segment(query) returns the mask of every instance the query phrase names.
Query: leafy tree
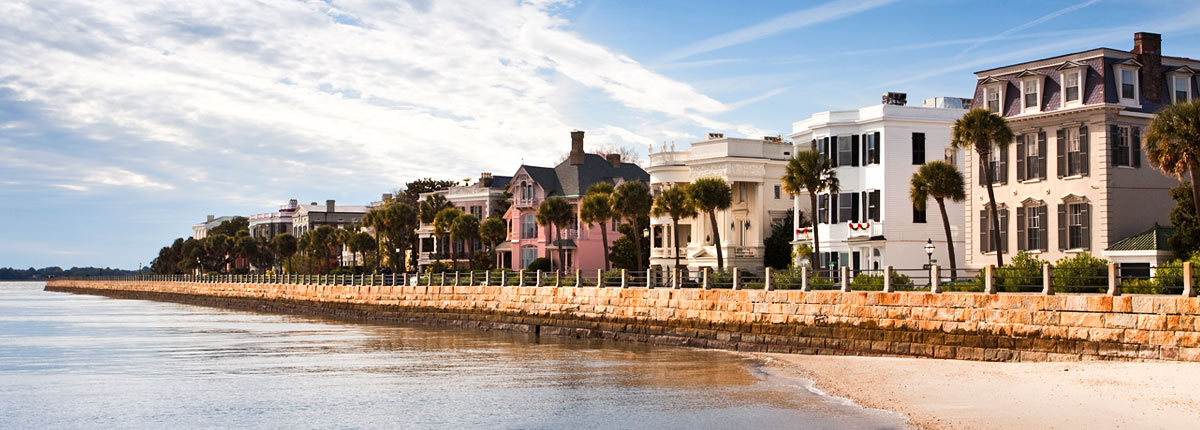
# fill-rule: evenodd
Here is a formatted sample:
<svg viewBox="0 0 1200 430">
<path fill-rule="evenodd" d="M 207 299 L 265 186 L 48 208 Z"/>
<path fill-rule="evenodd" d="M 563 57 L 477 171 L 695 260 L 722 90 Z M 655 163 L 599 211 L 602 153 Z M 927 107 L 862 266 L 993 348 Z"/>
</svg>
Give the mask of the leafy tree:
<svg viewBox="0 0 1200 430">
<path fill-rule="evenodd" d="M 229 220 L 224 221 L 216 227 L 212 228 L 208 233 L 208 236 L 217 235 L 223 235 L 231 237 L 235 237 L 239 235 L 239 233 L 245 231 L 248 235 L 248 220 L 246 217 L 236 216 Z"/>
<path fill-rule="evenodd" d="M 598 224 L 600 228 L 604 257 L 604 270 L 610 269 L 609 246 L 607 231 L 608 225 L 615 215 L 612 210 L 611 197 L 613 186 L 606 182 L 600 182 L 591 186 L 580 204 L 580 220 L 590 226 Z"/>
<path fill-rule="evenodd" d="M 914 173 L 910 181 L 910 197 L 916 209 L 925 210 L 927 200 L 931 198 L 937 202 L 942 217 L 951 271 L 951 281 L 957 281 L 956 262 L 954 244 L 948 215 L 946 211 L 945 200 L 960 202 L 966 199 L 964 178 L 955 165 L 939 160 L 925 163 L 918 171 Z"/>
<path fill-rule="evenodd" d="M 305 252 L 317 261 L 319 273 L 327 273 L 330 269 L 330 261 L 336 245 L 336 230 L 332 227 L 326 225 L 322 225 L 314 229 L 309 230 L 302 234 L 300 241 Z"/>
<path fill-rule="evenodd" d="M 646 264 L 645 256 L 649 254 L 649 243 L 639 244 L 642 248 L 640 253 L 636 250 L 638 245 L 630 238 L 634 236 L 635 229 L 632 224 L 620 224 L 617 229 L 623 236 L 613 241 L 610 253 L 610 258 L 614 270 L 618 269 L 635 270 L 642 265 Z M 643 220 L 648 224 L 648 218 Z"/>
<path fill-rule="evenodd" d="M 641 232 L 644 227 L 643 220 L 647 220 L 653 203 L 648 184 L 642 181 L 628 181 L 615 188 L 611 196 L 611 203 L 614 214 L 627 221 L 632 227 L 627 236 L 632 236 L 636 261 L 636 270 L 641 271 L 645 270 L 646 259 L 644 258 Z"/>
<path fill-rule="evenodd" d="M 497 243 L 507 239 L 507 223 L 501 218 L 497 216 L 492 216 L 480 223 L 478 234 L 482 241 L 489 244 L 489 252 L 495 254 Z"/>
<path fill-rule="evenodd" d="M 474 264 L 473 255 L 475 250 L 473 245 L 475 241 L 479 239 L 479 235 L 480 223 L 478 217 L 472 214 L 464 214 L 455 218 L 451 225 L 450 232 L 452 238 L 452 242 L 464 242 L 468 257 L 468 266 L 470 270 L 474 270 Z"/>
<path fill-rule="evenodd" d="M 532 261 L 524 270 L 531 271 L 535 271 L 540 270 L 544 272 L 552 271 L 552 264 L 550 260 L 544 257 L 540 257 Z"/>
<path fill-rule="evenodd" d="M 364 215 L 363 224 L 373 229 L 376 234 L 378 247 L 383 249 L 383 253 L 387 258 L 388 264 L 394 273 L 404 271 L 404 258 L 402 250 L 407 249 L 415 234 L 415 230 L 419 227 L 418 210 L 408 203 L 401 200 L 390 200 L 380 206 L 373 208 Z"/>
<path fill-rule="evenodd" d="M 449 180 L 437 180 L 430 178 L 423 178 L 406 183 L 402 193 L 395 193 L 397 198 L 401 198 L 410 205 L 417 205 L 420 199 L 420 194 L 444 190 L 456 185 L 459 181 Z M 432 213 L 436 214 L 436 211 Z"/>
<path fill-rule="evenodd" d="M 360 231 L 354 234 L 351 240 L 352 248 L 355 252 L 363 254 L 363 267 L 371 267 L 371 255 L 378 256 L 378 244 L 375 238 L 369 233 Z"/>
<path fill-rule="evenodd" d="M 449 202 L 445 196 L 441 194 L 435 194 L 426 197 L 426 199 L 422 200 L 418 206 L 420 221 L 425 224 L 429 224 L 433 223 L 436 216 L 444 209 L 454 207 L 453 203 Z"/>
<path fill-rule="evenodd" d="M 764 265 L 776 269 L 787 269 L 793 262 L 792 254 L 793 248 L 791 243 L 794 237 L 794 232 L 797 225 L 793 209 L 788 209 L 785 217 L 772 222 L 769 235 L 764 241 Z M 801 212 L 799 227 L 811 225 Z"/>
<path fill-rule="evenodd" d="M 558 251 L 559 258 L 558 263 L 559 268 L 562 269 L 565 262 L 565 250 L 561 238 L 561 230 L 575 219 L 575 214 L 571 204 L 563 197 L 554 196 L 544 199 L 540 205 L 536 214 L 536 219 L 539 225 L 549 226 L 554 230 L 555 236 L 555 245 Z"/>
<path fill-rule="evenodd" d="M 987 161 L 993 148 L 1005 148 L 1015 138 L 1004 118 L 985 108 L 974 108 L 953 124 L 951 147 L 956 148 L 974 148 L 983 170 L 990 205 L 992 232 L 989 236 L 992 242 L 993 249 L 1001 250 L 999 218 L 993 183 L 995 174 Z M 1003 256 L 1001 252 L 996 252 L 997 267 L 1003 266 Z"/>
<path fill-rule="evenodd" d="M 781 179 L 784 191 L 793 195 L 798 195 L 802 192 L 806 192 L 809 196 L 810 212 L 813 216 L 813 225 L 817 223 L 818 203 L 818 195 L 823 192 L 836 193 L 840 188 L 840 183 L 837 177 L 835 168 L 827 157 L 823 157 L 814 150 L 798 151 L 789 161 L 785 168 L 785 174 Z M 810 255 L 810 266 L 814 269 L 819 269 L 820 246 L 818 228 L 812 228 L 813 236 L 812 251 Z"/>
<path fill-rule="evenodd" d="M 451 258 L 451 267 L 457 267 L 457 256 L 452 241 L 449 237 L 455 220 L 465 214 L 461 210 L 452 206 L 441 209 L 434 217 L 433 222 L 435 234 L 440 238 L 447 238 L 446 244 L 449 249 L 449 254 Z"/>
<path fill-rule="evenodd" d="M 661 217 L 665 216 L 670 217 L 672 223 L 673 239 L 673 247 L 674 251 L 675 267 L 681 267 L 679 254 L 680 244 L 678 229 L 678 221 L 682 218 L 691 218 L 696 216 L 698 212 L 692 201 L 688 196 L 686 191 L 681 186 L 675 186 L 663 190 L 659 196 L 655 198 L 652 210 L 652 214 L 657 217 Z"/>
<path fill-rule="evenodd" d="M 1185 182 L 1169 191 L 1176 202 L 1176 206 L 1172 209 L 1169 215 L 1174 231 L 1167 241 L 1177 257 L 1186 258 L 1196 253 L 1200 248 L 1200 226 L 1198 226 L 1193 198 L 1193 186 L 1189 183 Z"/>
<path fill-rule="evenodd" d="M 1159 110 L 1151 121 L 1144 145 L 1150 164 L 1165 173 L 1174 175 L 1182 181 L 1187 174 L 1192 185 L 1198 184 L 1197 170 L 1200 166 L 1200 100 L 1187 103 L 1180 103 L 1169 105 Z M 1192 202 L 1200 202 L 1200 190 L 1192 186 Z M 1200 206 L 1196 206 L 1194 210 L 1196 217 L 1200 220 Z"/>
<path fill-rule="evenodd" d="M 296 237 L 289 233 L 283 233 L 272 238 L 270 242 L 270 248 L 276 257 L 277 260 L 281 259 L 285 261 L 287 270 L 291 271 L 291 258 L 295 255 L 298 250 L 298 245 Z"/>
<path fill-rule="evenodd" d="M 687 189 L 688 196 L 697 210 L 708 214 L 711 223 L 713 239 L 717 255 L 718 269 L 724 270 L 724 260 L 716 215 L 716 211 L 728 209 L 732 203 L 732 191 L 730 187 L 722 178 L 698 178 Z"/>
</svg>

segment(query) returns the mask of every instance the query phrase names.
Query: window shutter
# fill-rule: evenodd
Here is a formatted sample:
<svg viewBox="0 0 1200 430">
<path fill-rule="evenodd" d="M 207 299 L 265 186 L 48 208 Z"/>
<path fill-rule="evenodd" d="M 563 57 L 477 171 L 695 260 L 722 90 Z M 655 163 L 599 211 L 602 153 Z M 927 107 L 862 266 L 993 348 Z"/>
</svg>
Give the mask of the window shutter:
<svg viewBox="0 0 1200 430">
<path fill-rule="evenodd" d="M 1058 215 L 1057 219 L 1058 223 L 1058 249 L 1061 250 L 1069 249 L 1068 238 L 1067 209 L 1067 205 L 1063 204 L 1058 204 Z"/>
<path fill-rule="evenodd" d="M 1047 216 L 1048 209 L 1048 205 L 1042 205 L 1034 209 L 1038 211 L 1038 217 L 1040 222 L 1039 237 L 1040 250 L 1044 251 L 1048 250 L 1048 220 Z"/>
<path fill-rule="evenodd" d="M 860 193 L 860 204 L 861 208 L 860 217 L 860 221 L 865 222 L 870 221 L 869 210 L 869 199 L 867 190 Z"/>
<path fill-rule="evenodd" d="M 1057 162 L 1056 177 L 1061 178 L 1068 175 L 1067 168 L 1067 150 L 1068 148 L 1064 129 L 1059 129 L 1056 133 L 1056 156 Z"/>
<path fill-rule="evenodd" d="M 1082 249 L 1086 250 L 1090 250 L 1091 241 L 1090 238 L 1090 203 L 1083 203 L 1081 212 L 1082 224 L 1081 232 L 1082 240 Z"/>
<path fill-rule="evenodd" d="M 1116 166 L 1118 165 L 1117 146 L 1117 139 L 1119 132 L 1119 126 L 1115 125 L 1110 125 L 1109 129 L 1108 140 L 1109 147 L 1110 151 L 1110 161 L 1111 165 Z"/>
<path fill-rule="evenodd" d="M 1026 207 L 1018 207 L 1016 210 L 1017 218 L 1016 222 L 1017 224 L 1018 246 L 1018 251 L 1025 251 L 1028 245 L 1026 235 Z"/>
<path fill-rule="evenodd" d="M 1008 237 L 1007 233 L 1009 210 L 1008 209 L 1000 210 L 1000 234 L 998 235 L 1000 240 L 1000 253 L 1008 253 Z"/>
<path fill-rule="evenodd" d="M 991 251 L 991 243 L 989 237 L 989 232 L 992 228 L 988 219 L 988 211 L 986 208 L 980 211 L 979 220 L 979 226 L 980 239 L 979 241 L 981 253 L 986 253 Z"/>
<path fill-rule="evenodd" d="M 1027 179 L 1026 170 L 1026 158 L 1027 150 L 1025 145 L 1024 136 L 1016 136 L 1016 159 L 1017 181 L 1023 181 Z"/>
<path fill-rule="evenodd" d="M 872 207 L 870 216 L 871 220 L 876 221 L 880 221 L 880 207 L 881 203 L 880 199 L 881 195 L 881 190 L 876 190 L 871 192 L 870 197 Z"/>
<path fill-rule="evenodd" d="M 830 209 L 829 213 L 830 213 L 829 224 L 837 224 L 839 220 L 838 220 L 840 201 L 840 194 L 830 194 L 829 203 Z"/>
<path fill-rule="evenodd" d="M 1136 127 L 1130 127 L 1130 145 L 1132 153 L 1131 158 L 1131 166 L 1140 168 L 1141 164 L 1141 147 L 1140 128 Z"/>
<path fill-rule="evenodd" d="M 833 167 L 838 167 L 838 158 L 837 137 L 831 136 L 826 138 L 827 142 L 827 155 L 829 158 Z"/>
<path fill-rule="evenodd" d="M 875 148 L 874 153 L 872 159 L 872 163 L 878 164 L 880 161 L 880 154 L 882 150 L 881 132 L 874 132 L 874 136 Z"/>
<path fill-rule="evenodd" d="M 828 212 L 827 202 L 828 194 L 822 194 L 818 196 L 817 220 L 817 224 L 826 223 Z"/>
<path fill-rule="evenodd" d="M 1000 147 L 1000 156 L 999 169 L 998 176 L 1000 185 L 1007 184 L 1008 176 L 1007 177 L 1008 169 L 1008 146 Z"/>
<path fill-rule="evenodd" d="M 867 134 L 860 134 L 859 138 L 861 145 L 862 160 L 861 165 L 865 166 L 870 164 L 870 149 L 869 138 Z"/>
<path fill-rule="evenodd" d="M 860 215 L 860 207 L 859 194 L 855 193 L 851 193 L 849 196 L 851 200 L 851 219 L 848 221 L 855 222 L 860 222 L 859 213 Z"/>
<path fill-rule="evenodd" d="M 1039 152 L 1038 159 L 1039 179 L 1047 179 L 1047 164 L 1046 162 L 1048 150 L 1047 139 L 1047 134 L 1043 131 L 1038 133 L 1038 150 Z"/>
<path fill-rule="evenodd" d="M 980 186 L 987 186 L 987 175 L 986 166 L 987 160 L 983 156 L 979 157 L 978 176 Z"/>
<path fill-rule="evenodd" d="M 1079 156 L 1080 158 L 1080 174 L 1087 177 L 1089 174 L 1089 167 L 1090 159 L 1089 155 L 1090 147 L 1089 143 L 1088 126 L 1082 126 L 1079 128 L 1080 150 Z"/>
<path fill-rule="evenodd" d="M 851 135 L 852 144 L 851 145 L 852 159 L 851 166 L 860 166 L 860 135 Z"/>
<path fill-rule="evenodd" d="M 817 141 L 818 140 L 814 139 L 812 141 L 812 145 L 811 149 L 814 151 L 816 151 L 818 150 Z"/>
</svg>

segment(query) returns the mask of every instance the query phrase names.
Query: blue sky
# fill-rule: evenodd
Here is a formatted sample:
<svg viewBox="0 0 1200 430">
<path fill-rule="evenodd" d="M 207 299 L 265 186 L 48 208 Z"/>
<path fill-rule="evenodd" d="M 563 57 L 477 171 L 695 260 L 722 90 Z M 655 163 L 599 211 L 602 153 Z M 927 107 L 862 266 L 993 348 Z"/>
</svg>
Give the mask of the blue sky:
<svg viewBox="0 0 1200 430">
<path fill-rule="evenodd" d="M 0 3 L 0 266 L 106 266 L 132 268 L 149 263 L 159 249 L 207 215 L 264 213 L 290 199 L 364 204 L 416 177 L 464 179 L 483 171 L 510 175 L 522 162 L 552 166 L 568 148 L 570 129 L 586 130 L 588 148 L 626 146 L 645 156 L 647 144 L 674 141 L 679 148 L 712 130 L 734 136 L 787 135 L 791 123 L 820 111 L 874 104 L 885 91 L 908 92 L 910 103 L 937 96 L 970 96 L 976 70 L 1103 46 L 1128 50 L 1135 31 L 1162 32 L 1165 55 L 1200 58 L 1200 3 L 1179 1 L 780 1 L 703 3 L 694 1 L 315 1 L 209 1 L 187 6 L 168 1 L 18 1 Z"/>
</svg>

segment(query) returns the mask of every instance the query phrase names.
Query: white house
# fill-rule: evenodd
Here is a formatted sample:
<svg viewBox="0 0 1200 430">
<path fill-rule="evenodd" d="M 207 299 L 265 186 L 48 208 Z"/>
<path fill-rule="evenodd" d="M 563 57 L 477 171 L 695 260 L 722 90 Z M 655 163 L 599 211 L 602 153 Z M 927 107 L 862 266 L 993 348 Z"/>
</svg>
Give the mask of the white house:
<svg viewBox="0 0 1200 430">
<path fill-rule="evenodd" d="M 793 199 L 782 191 L 781 180 L 793 146 L 775 137 L 760 139 L 726 138 L 720 133 L 710 133 L 705 141 L 692 143 L 690 149 L 677 151 L 673 148 L 650 154 L 650 184 L 655 195 L 667 187 L 684 186 L 699 178 L 722 178 L 732 187 L 732 206 L 716 214 L 718 231 L 726 267 L 760 271 L 764 266 L 764 239 L 769 235 L 771 222 L 785 217 Z M 717 268 L 716 246 L 713 242 L 711 222 L 705 213 L 698 218 L 680 219 L 677 234 L 669 217 L 652 217 L 650 223 L 651 252 L 650 265 L 669 269 L 674 266 L 676 252 L 680 253 L 681 264 L 694 271 L 704 267 Z M 680 236 L 680 249 L 673 248 L 675 234 Z"/>
<path fill-rule="evenodd" d="M 795 151 L 814 149 L 834 162 L 840 185 L 840 193 L 819 195 L 817 215 L 808 217 L 815 222 L 819 235 L 821 268 L 848 267 L 852 270 L 877 270 L 889 265 L 899 269 L 921 268 L 931 259 L 944 266 L 949 263 L 943 222 L 936 203 L 930 200 L 923 211 L 917 211 L 910 199 L 910 178 L 925 162 L 944 159 L 961 167 L 961 161 L 949 147 L 953 122 L 966 113 L 962 99 L 931 99 L 925 103 L 928 107 L 906 106 L 906 95 L 902 93 L 886 93 L 882 104 L 850 110 L 821 112 L 793 124 L 793 131 L 789 136 L 795 143 Z M 964 204 L 946 201 L 957 263 L 964 267 Z M 811 201 L 807 197 L 795 199 L 796 212 L 811 215 Z M 796 230 L 796 243 L 812 243 L 812 227 Z M 924 247 L 930 240 L 934 245 L 934 254 L 928 257 Z"/>
</svg>

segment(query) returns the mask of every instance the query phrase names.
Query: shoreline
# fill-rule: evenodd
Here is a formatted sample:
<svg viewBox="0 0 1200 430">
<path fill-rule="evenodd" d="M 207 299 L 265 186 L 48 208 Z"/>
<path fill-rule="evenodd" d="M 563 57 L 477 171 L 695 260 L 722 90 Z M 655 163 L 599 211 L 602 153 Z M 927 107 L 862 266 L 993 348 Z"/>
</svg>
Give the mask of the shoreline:
<svg viewBox="0 0 1200 430">
<path fill-rule="evenodd" d="M 954 429 L 1010 429 L 1051 428 L 1064 429 L 1145 428 L 1178 429 L 1193 428 L 1200 419 L 1200 398 L 1194 394 L 1200 383 L 1200 363 L 1082 361 L 1078 362 L 996 363 L 918 358 L 810 355 L 753 353 L 769 366 L 791 375 L 812 381 L 817 391 L 831 397 L 844 398 L 860 407 L 885 410 L 907 418 L 911 427 L 929 430 Z"/>
</svg>

